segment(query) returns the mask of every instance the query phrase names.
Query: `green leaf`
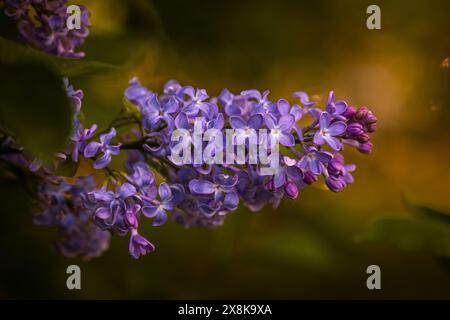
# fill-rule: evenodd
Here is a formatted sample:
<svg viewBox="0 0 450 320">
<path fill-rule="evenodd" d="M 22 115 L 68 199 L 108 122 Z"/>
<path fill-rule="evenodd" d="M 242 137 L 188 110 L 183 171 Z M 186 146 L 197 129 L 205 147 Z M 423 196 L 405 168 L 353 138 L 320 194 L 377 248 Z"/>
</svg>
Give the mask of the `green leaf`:
<svg viewBox="0 0 450 320">
<path fill-rule="evenodd" d="M 119 68 L 110 64 L 94 61 L 75 59 L 59 58 L 36 50 L 19 43 L 0 37 L 0 63 L 6 63 L 6 64 L 22 62 L 28 62 L 32 61 L 47 65 L 55 70 L 63 76 L 72 77 L 96 72 L 112 70 L 118 70 Z"/>
<path fill-rule="evenodd" d="M 355 240 L 360 243 L 380 243 L 390 245 L 409 252 L 428 252 L 440 257 L 450 257 L 450 226 L 433 220 L 415 220 L 392 218 L 382 218 L 369 225 L 362 233 L 357 236 Z"/>
<path fill-rule="evenodd" d="M 432 219 L 450 224 L 450 213 L 448 213 L 432 208 L 425 204 L 417 202 L 412 200 L 411 197 L 403 196 L 404 203 L 415 212 L 418 216 L 426 218 Z"/>
<path fill-rule="evenodd" d="M 0 100 L 0 126 L 8 130 L 27 151 L 45 161 L 50 160 L 55 153 L 64 149 L 72 129 L 72 120 L 73 110 L 62 83 L 61 79 L 57 73 L 47 66 L 34 63 L 21 63 L 12 65 L 6 65 L 0 64 Z"/>
</svg>

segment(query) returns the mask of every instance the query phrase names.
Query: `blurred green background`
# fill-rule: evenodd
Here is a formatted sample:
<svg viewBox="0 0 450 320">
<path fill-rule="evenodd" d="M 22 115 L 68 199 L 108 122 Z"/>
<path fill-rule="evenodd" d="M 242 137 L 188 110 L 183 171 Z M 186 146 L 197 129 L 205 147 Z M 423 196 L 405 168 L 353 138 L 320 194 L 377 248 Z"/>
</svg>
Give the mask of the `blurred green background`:
<svg viewBox="0 0 450 320">
<path fill-rule="evenodd" d="M 82 48 L 86 53 L 85 60 L 100 61 L 120 68 L 79 74 L 70 78 L 76 88 L 82 88 L 85 94 L 83 105 L 86 123 L 96 122 L 104 126 L 116 115 L 121 105 L 123 91 L 131 77 L 138 76 L 143 84 L 158 92 L 169 78 L 206 89 L 210 95 L 218 95 L 225 86 L 235 93 L 248 88 L 270 89 L 272 99 L 290 96 L 293 91 L 304 90 L 323 102 L 329 90 L 334 90 L 337 97 L 355 106 L 367 105 L 379 118 L 378 130 L 373 137 L 375 147 L 372 155 L 365 156 L 346 151 L 346 158 L 358 165 L 354 183 L 338 195 L 317 187 L 304 190 L 297 201 L 284 200 L 277 210 L 267 208 L 257 214 L 243 208 L 228 216 L 223 226 L 215 230 L 187 229 L 173 223 L 157 228 L 144 228 L 144 233 L 157 247 L 157 251 L 136 261 L 127 255 L 127 238 L 114 237 L 109 250 L 101 257 L 87 262 L 62 258 L 49 245 L 55 230 L 32 225 L 29 198 L 19 182 L 0 181 L 0 208 L 2 219 L 0 226 L 0 298 L 173 298 L 177 299 L 222 298 L 450 298 L 450 215 L 449 185 L 450 139 L 450 70 L 444 60 L 450 56 L 450 2 L 446 0 L 420 1 L 376 1 L 381 8 L 382 30 L 366 29 L 366 9 L 373 1 L 191 1 L 87 0 L 75 2 L 86 4 L 91 11 L 92 33 Z M 66 290 L 66 267 L 71 264 L 80 264 L 82 272 L 82 291 Z M 366 267 L 372 264 L 380 265 L 382 273 L 382 290 L 369 291 L 366 287 Z"/>
</svg>

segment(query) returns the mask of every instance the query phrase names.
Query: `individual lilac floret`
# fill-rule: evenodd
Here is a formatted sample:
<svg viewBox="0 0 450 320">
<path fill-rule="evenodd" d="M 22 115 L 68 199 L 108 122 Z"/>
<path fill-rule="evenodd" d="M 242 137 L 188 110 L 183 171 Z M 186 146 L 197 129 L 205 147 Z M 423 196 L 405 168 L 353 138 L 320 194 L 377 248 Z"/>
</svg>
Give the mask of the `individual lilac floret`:
<svg viewBox="0 0 450 320">
<path fill-rule="evenodd" d="M 297 161 L 287 156 L 281 156 L 281 163 L 278 169 L 273 178 L 273 188 L 276 189 L 283 187 L 287 183 L 291 181 L 298 181 L 303 178 L 303 173 L 297 165 Z M 275 154 L 274 154 L 274 156 L 280 156 Z"/>
<path fill-rule="evenodd" d="M 93 124 L 90 128 L 85 129 L 81 128 L 74 132 L 71 138 L 72 142 L 73 142 L 72 159 L 73 161 L 77 162 L 79 153 L 84 153 L 85 148 L 88 144 L 87 140 L 93 137 L 94 134 L 97 128 L 97 124 Z"/>
<path fill-rule="evenodd" d="M 309 147 L 305 146 L 305 156 L 304 154 L 298 163 L 299 167 L 305 170 L 309 170 L 311 172 L 315 175 L 319 175 L 321 174 L 325 164 L 327 164 L 332 159 L 332 155 L 328 152 L 324 151 L 319 151 L 314 147 Z"/>
<path fill-rule="evenodd" d="M 295 145 L 295 140 L 294 136 L 290 133 L 292 130 L 295 123 L 295 117 L 289 114 L 281 116 L 278 120 L 272 115 L 267 115 L 265 119 L 266 124 L 270 131 L 271 136 L 275 137 L 276 141 L 277 141 L 282 145 L 287 147 L 291 147 Z"/>
<path fill-rule="evenodd" d="M 298 92 L 294 92 L 293 95 L 294 96 L 299 98 L 301 103 L 306 107 L 312 107 L 316 104 L 314 101 L 310 101 L 307 93 L 302 91 L 296 91 Z"/>
<path fill-rule="evenodd" d="M 326 143 L 333 149 L 337 151 L 342 150 L 342 143 L 337 137 L 345 132 L 346 128 L 345 122 L 341 121 L 332 122 L 332 117 L 328 112 L 323 112 L 320 117 L 319 123 L 320 127 L 318 131 L 314 134 L 314 142 L 318 145 L 322 145 Z"/>
<path fill-rule="evenodd" d="M 192 86 L 187 86 L 180 89 L 177 94 L 179 99 L 185 101 L 185 105 L 182 111 L 187 114 L 191 116 L 195 116 L 201 111 L 207 114 L 210 110 L 209 102 L 204 101 L 209 98 L 208 94 L 207 94 L 205 89 L 199 89 L 195 90 Z M 186 98 L 187 96 L 187 100 L 183 100 Z"/>
<path fill-rule="evenodd" d="M 344 113 L 346 111 L 347 107 L 347 103 L 344 101 L 334 101 L 334 92 L 330 90 L 328 97 L 326 105 L 326 112 L 327 112 L 332 115 L 340 115 Z"/>
<path fill-rule="evenodd" d="M 138 234 L 137 230 L 133 230 L 129 242 L 129 252 L 132 257 L 136 259 L 140 258 L 139 257 L 155 250 L 155 246 L 145 238 Z"/>
<path fill-rule="evenodd" d="M 262 114 L 254 114 L 247 120 L 240 116 L 231 116 L 229 119 L 230 124 L 233 129 L 238 129 L 235 138 L 238 144 L 242 144 L 250 135 L 255 134 L 257 129 L 261 128 L 264 120 Z"/>
<path fill-rule="evenodd" d="M 270 113 L 274 111 L 276 107 L 275 103 L 269 100 L 268 96 L 270 92 L 267 90 L 262 93 L 261 92 L 257 90 L 252 89 L 250 90 L 246 90 L 241 92 L 241 96 L 242 96 L 248 99 L 253 100 L 256 102 L 253 108 L 252 113 L 252 114 L 259 113 Z"/>
<path fill-rule="evenodd" d="M 153 221 L 153 226 L 158 226 L 163 225 L 167 221 L 167 217 L 166 210 L 169 211 L 173 209 L 173 202 L 172 204 L 173 197 L 171 189 L 167 183 L 161 183 L 159 187 L 158 192 L 160 200 L 154 200 L 151 202 L 144 202 L 143 213 L 146 217 L 151 218 L 155 218 L 154 223 Z"/>
<path fill-rule="evenodd" d="M 225 174 L 217 174 L 213 177 L 213 181 L 206 180 L 194 179 L 189 183 L 189 188 L 192 193 L 202 195 L 213 195 L 214 201 L 217 202 L 223 203 L 224 208 L 231 210 L 235 210 L 237 207 L 239 202 L 239 198 L 236 192 L 235 187 L 238 181 L 238 176 L 233 174 L 233 176 Z"/>
<path fill-rule="evenodd" d="M 161 104 L 159 100 L 157 95 L 154 95 L 146 101 L 142 110 L 142 115 L 144 124 L 147 129 L 151 130 L 155 129 L 159 123 L 163 120 L 171 132 L 174 120 L 171 115 L 172 114 L 177 111 L 178 107 L 177 103 L 165 103 Z"/>
<path fill-rule="evenodd" d="M 120 152 L 120 145 L 110 145 L 111 139 L 116 136 L 116 132 L 115 128 L 111 128 L 109 132 L 100 136 L 100 143 L 96 142 L 90 142 L 84 150 L 84 156 L 87 158 L 91 158 L 101 153 L 101 156 L 95 160 L 93 167 L 96 169 L 102 169 L 108 166 L 111 160 L 111 155 L 118 155 Z"/>
</svg>

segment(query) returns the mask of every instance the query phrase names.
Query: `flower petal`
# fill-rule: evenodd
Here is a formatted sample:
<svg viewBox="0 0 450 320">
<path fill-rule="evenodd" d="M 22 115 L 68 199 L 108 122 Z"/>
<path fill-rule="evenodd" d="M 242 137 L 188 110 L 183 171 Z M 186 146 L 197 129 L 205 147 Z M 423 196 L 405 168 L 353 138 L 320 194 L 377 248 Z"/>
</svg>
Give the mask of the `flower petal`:
<svg viewBox="0 0 450 320">
<path fill-rule="evenodd" d="M 296 166 L 291 166 L 286 168 L 286 175 L 287 175 L 289 179 L 296 181 L 297 181 L 303 178 L 303 173 L 301 170 L 301 169 Z"/>
<path fill-rule="evenodd" d="M 95 161 L 93 167 L 96 169 L 102 169 L 106 167 L 110 163 L 111 159 L 111 156 L 107 151 L 104 155 L 96 160 Z"/>
<path fill-rule="evenodd" d="M 233 129 L 238 129 L 247 127 L 247 123 L 246 122 L 242 117 L 238 116 L 231 116 L 229 119 L 230 124 Z"/>
<path fill-rule="evenodd" d="M 281 115 L 285 115 L 289 114 L 290 108 L 289 102 L 285 99 L 279 99 L 277 103 L 277 108 L 278 110 Z"/>
<path fill-rule="evenodd" d="M 211 194 L 215 193 L 215 188 L 213 183 L 207 180 L 204 180 L 194 179 L 190 181 L 189 186 L 190 189 L 192 193 L 201 194 Z"/>
<path fill-rule="evenodd" d="M 101 144 L 97 142 L 91 142 L 85 147 L 84 151 L 84 155 L 86 158 L 90 158 L 96 155 L 98 151 L 99 147 L 100 149 Z"/>
<path fill-rule="evenodd" d="M 316 159 L 310 159 L 309 164 L 309 169 L 314 175 L 318 175 L 322 173 L 322 166 L 320 161 Z"/>
<path fill-rule="evenodd" d="M 341 134 L 345 132 L 347 127 L 345 123 L 341 121 L 339 121 L 330 125 L 328 129 L 328 133 L 332 136 L 336 136 Z"/>
<path fill-rule="evenodd" d="M 314 136 L 313 141 L 315 144 L 320 145 L 324 144 L 325 142 L 324 136 L 322 135 L 320 131 L 317 131 Z"/>
<path fill-rule="evenodd" d="M 282 132 L 279 137 L 279 143 L 282 145 L 287 147 L 291 147 L 295 145 L 295 139 L 293 135 L 289 133 L 283 132 Z"/>
<path fill-rule="evenodd" d="M 325 129 L 328 128 L 331 121 L 331 118 L 330 114 L 326 113 L 327 112 L 322 112 L 320 116 L 319 124 L 321 129 Z"/>
<path fill-rule="evenodd" d="M 274 187 L 277 189 L 281 187 L 285 184 L 286 181 L 285 172 L 283 168 L 279 168 L 277 173 L 275 174 L 274 179 Z"/>
<path fill-rule="evenodd" d="M 260 114 L 255 114 L 251 116 L 248 121 L 248 127 L 255 129 L 259 129 L 262 125 L 264 120 L 262 115 Z"/>
<path fill-rule="evenodd" d="M 294 116 L 288 114 L 281 117 L 278 122 L 278 127 L 283 131 L 287 132 L 291 131 L 293 124 L 294 126 L 295 121 Z"/>
<path fill-rule="evenodd" d="M 115 128 L 111 128 L 109 132 L 100 136 L 100 140 L 102 145 L 104 146 L 108 145 L 111 139 L 115 136 L 116 136 L 116 130 Z"/>
<path fill-rule="evenodd" d="M 121 199 L 126 199 L 136 194 L 137 192 L 136 188 L 131 184 L 129 183 L 125 183 L 119 187 L 117 192 Z"/>
<path fill-rule="evenodd" d="M 180 112 L 175 119 L 175 127 L 179 129 L 185 129 L 189 130 L 190 128 L 189 122 L 186 114 L 182 112 Z"/>
<path fill-rule="evenodd" d="M 165 211 L 163 210 L 158 210 L 156 217 L 157 218 L 153 221 L 152 226 L 160 226 L 165 224 L 168 218 L 168 217 Z"/>
<path fill-rule="evenodd" d="M 231 192 L 227 194 L 226 195 L 224 201 L 224 205 L 227 209 L 231 210 L 235 210 L 238 206 L 239 202 L 239 198 L 236 192 Z"/>
<path fill-rule="evenodd" d="M 338 101 L 333 105 L 335 105 L 335 109 L 336 109 L 335 113 L 337 114 L 341 114 L 345 112 L 347 108 L 347 103 L 344 101 Z"/>
<path fill-rule="evenodd" d="M 276 126 L 276 120 L 272 114 L 267 114 L 265 118 L 265 123 L 268 129 L 274 129 Z"/>
<path fill-rule="evenodd" d="M 158 210 L 160 210 L 160 206 L 159 205 L 155 205 L 150 203 L 147 203 L 143 206 L 142 211 L 143 215 L 149 218 L 153 218 L 158 214 Z"/>
<path fill-rule="evenodd" d="M 330 147 L 335 150 L 338 151 L 342 149 L 342 144 L 337 138 L 329 136 L 324 136 L 324 138 Z"/>
<path fill-rule="evenodd" d="M 162 201 L 170 199 L 172 196 L 172 192 L 169 185 L 168 184 L 164 182 L 159 185 L 159 190 L 158 190 L 161 200 Z"/>
</svg>

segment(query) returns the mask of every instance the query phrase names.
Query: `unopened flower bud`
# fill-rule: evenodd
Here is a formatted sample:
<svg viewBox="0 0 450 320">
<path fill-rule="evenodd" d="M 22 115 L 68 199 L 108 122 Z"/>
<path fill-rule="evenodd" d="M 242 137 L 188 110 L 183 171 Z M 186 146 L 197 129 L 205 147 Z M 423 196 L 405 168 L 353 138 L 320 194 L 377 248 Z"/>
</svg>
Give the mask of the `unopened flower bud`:
<svg viewBox="0 0 450 320">
<path fill-rule="evenodd" d="M 362 143 L 360 144 L 358 148 L 359 152 L 363 153 L 364 154 L 370 154 L 372 151 L 373 145 L 369 140 L 368 142 Z"/>
<path fill-rule="evenodd" d="M 304 176 L 303 181 L 307 184 L 309 185 L 315 182 L 316 180 L 317 182 L 317 178 L 312 172 L 308 171 L 304 173 Z"/>
<path fill-rule="evenodd" d="M 372 123 L 367 126 L 367 131 L 371 133 L 376 131 L 377 129 L 377 123 Z"/>
<path fill-rule="evenodd" d="M 357 136 L 363 133 L 364 131 L 363 127 L 361 123 L 355 123 L 357 122 L 353 123 L 352 123 L 347 126 L 347 133 L 351 136 Z"/>
<path fill-rule="evenodd" d="M 133 212 L 129 211 L 127 211 L 124 217 L 124 220 L 127 226 L 133 229 L 136 229 L 138 226 L 138 222 L 136 216 Z"/>
<path fill-rule="evenodd" d="M 364 132 L 362 133 L 357 136 L 357 140 L 361 143 L 364 143 L 369 141 L 370 139 L 369 135 L 366 133 Z"/>
<path fill-rule="evenodd" d="M 266 184 L 267 191 L 268 190 L 272 192 L 275 192 L 276 190 L 273 179 L 270 179 Z"/>
<path fill-rule="evenodd" d="M 334 176 L 330 176 L 326 179 L 326 183 L 329 189 L 334 192 L 340 192 L 345 186 L 346 185 L 344 181 L 339 178 L 333 177 Z"/>
<path fill-rule="evenodd" d="M 293 182 L 288 182 L 284 187 L 284 189 L 285 193 L 288 198 L 295 199 L 298 197 L 299 191 L 297 185 Z"/>
<path fill-rule="evenodd" d="M 347 108 L 342 115 L 348 119 L 350 119 L 354 116 L 356 111 L 354 107 L 350 107 L 351 106 L 347 107 Z"/>
<path fill-rule="evenodd" d="M 360 121 L 364 119 L 367 115 L 369 111 L 367 107 L 361 107 L 356 111 L 355 116 L 354 114 L 355 119 Z"/>
<path fill-rule="evenodd" d="M 333 159 L 329 162 L 328 167 L 328 173 L 334 176 L 339 176 L 344 168 L 344 167 L 343 163 L 335 159 Z"/>
</svg>

